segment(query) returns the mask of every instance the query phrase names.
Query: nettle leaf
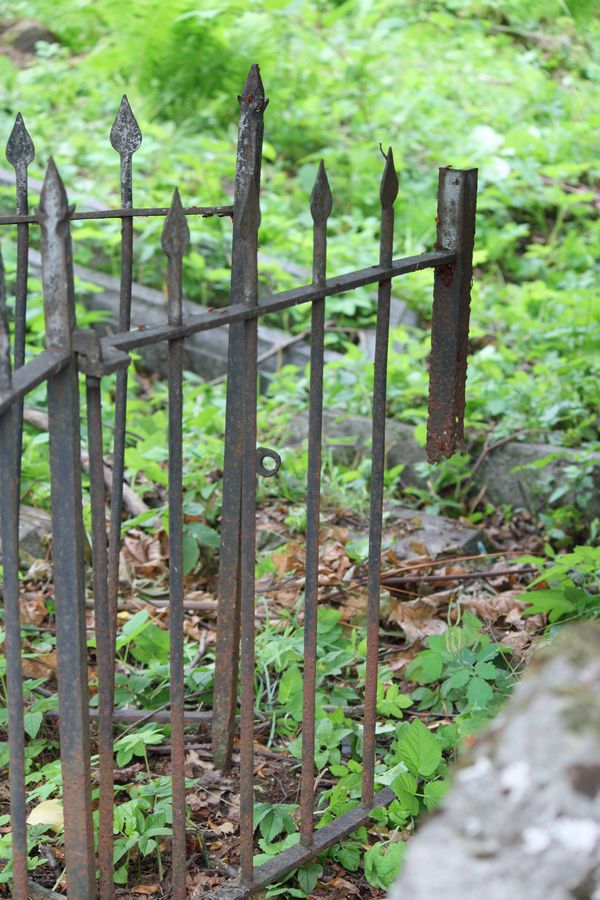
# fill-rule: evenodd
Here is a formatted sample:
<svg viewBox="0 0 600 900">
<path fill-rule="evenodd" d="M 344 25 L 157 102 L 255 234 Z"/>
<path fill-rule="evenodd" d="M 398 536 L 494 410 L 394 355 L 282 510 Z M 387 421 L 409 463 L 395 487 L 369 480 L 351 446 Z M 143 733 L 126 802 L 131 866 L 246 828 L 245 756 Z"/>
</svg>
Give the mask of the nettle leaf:
<svg viewBox="0 0 600 900">
<path fill-rule="evenodd" d="M 447 792 L 449 785 L 449 781 L 445 779 L 429 782 L 424 786 L 424 804 L 427 810 L 433 810 L 437 807 Z"/>
<path fill-rule="evenodd" d="M 28 736 L 32 739 L 36 737 L 43 722 L 43 714 L 40 712 L 27 712 L 23 718 L 23 727 Z"/>
<path fill-rule="evenodd" d="M 443 667 L 443 657 L 441 653 L 431 649 L 420 652 L 408 666 L 406 670 L 407 678 L 414 680 L 421 684 L 427 684 L 439 679 L 441 675 Z"/>
<path fill-rule="evenodd" d="M 426 777 L 431 776 L 441 761 L 441 749 L 436 738 L 418 718 L 408 728 L 400 739 L 397 746 L 397 754 L 411 772 Z"/>
<path fill-rule="evenodd" d="M 475 672 L 478 677 L 488 680 L 495 680 L 500 670 L 491 662 L 485 662 L 483 663 L 477 663 L 475 667 Z"/>
<path fill-rule="evenodd" d="M 297 873 L 297 877 L 301 888 L 309 894 L 313 891 L 317 882 L 323 871 L 323 867 L 319 864 L 315 862 L 309 862 L 300 868 Z"/>
<path fill-rule="evenodd" d="M 286 670 L 280 681 L 278 695 L 279 702 L 296 721 L 302 721 L 303 685 L 304 684 L 302 674 L 298 668 L 293 667 Z"/>
<path fill-rule="evenodd" d="M 467 691 L 467 699 L 470 705 L 476 708 L 483 709 L 487 707 L 493 697 L 493 690 L 487 681 L 482 678 L 475 676 L 470 681 Z"/>
<path fill-rule="evenodd" d="M 375 844 L 364 854 L 364 865 L 365 877 L 370 885 L 386 890 L 397 877 L 406 849 L 406 844 L 402 842 L 394 842 L 386 846 L 382 844 Z"/>
<path fill-rule="evenodd" d="M 397 776 L 390 785 L 403 809 L 408 815 L 415 816 L 419 814 L 419 802 L 416 796 L 417 790 L 417 781 L 415 776 L 410 773 L 406 772 Z"/>
</svg>

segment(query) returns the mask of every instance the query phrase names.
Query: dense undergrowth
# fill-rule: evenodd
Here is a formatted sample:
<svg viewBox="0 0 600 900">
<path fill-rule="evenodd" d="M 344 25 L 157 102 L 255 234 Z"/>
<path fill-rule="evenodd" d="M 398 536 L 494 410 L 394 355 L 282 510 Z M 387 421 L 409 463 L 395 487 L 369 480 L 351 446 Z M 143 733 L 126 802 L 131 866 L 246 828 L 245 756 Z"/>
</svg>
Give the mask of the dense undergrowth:
<svg viewBox="0 0 600 900">
<path fill-rule="evenodd" d="M 396 212 L 396 256 L 433 246 L 437 165 L 479 166 L 480 176 L 466 429 L 471 453 L 432 469 L 423 465 L 428 491 L 405 492 L 400 470 L 386 473 L 386 496 L 485 525 L 493 517 L 508 526 L 516 510 L 493 510 L 483 497 L 474 505 L 469 469 L 482 444 L 514 436 L 574 448 L 582 453 L 559 485 L 548 482 L 537 527 L 547 557 L 563 549 L 528 602 L 532 634 L 582 616 L 596 615 L 600 561 L 595 544 L 599 524 L 587 513 L 593 483 L 586 458 L 600 447 L 597 395 L 600 376 L 599 207 L 600 22 L 594 2 L 446 0 L 421 2 L 270 0 L 254 3 L 139 0 L 129 8 L 113 0 L 57 4 L 48 0 L 6 0 L 1 17 L 37 16 L 49 24 L 61 43 L 39 45 L 35 56 L 0 55 L 0 131 L 8 135 L 17 110 L 21 110 L 38 150 L 32 174 L 41 178 L 50 152 L 55 157 L 72 200 L 91 196 L 118 204 L 118 161 L 107 135 L 122 93 L 126 90 L 145 136 L 134 163 L 136 204 L 166 205 L 176 185 L 187 203 L 226 203 L 231 199 L 238 93 L 250 63 L 259 61 L 268 94 L 260 247 L 270 260 L 261 266 L 261 291 L 279 290 L 294 283 L 282 261 L 310 266 L 311 240 L 308 197 L 320 157 L 327 163 L 335 201 L 329 231 L 329 264 L 331 273 L 375 262 L 378 231 L 379 142 L 392 145 L 401 183 Z M 378 698 L 378 784 L 392 786 L 397 799 L 345 842 L 269 892 L 269 896 L 346 896 L 342 873 L 359 873 L 364 896 L 377 896 L 393 879 L 418 815 L 436 805 L 446 788 L 447 766 L 463 740 L 499 709 L 522 664 L 504 619 L 488 621 L 453 600 L 438 609 L 439 628 L 406 654 L 402 633 L 386 624 Z M 50 885 L 61 880 L 60 780 L 56 731 L 47 717 L 56 675 L 51 574 L 47 562 L 24 560 L 23 583 L 30 613 L 25 630 L 29 800 L 39 819 L 30 825 L 31 863 Z M 317 820 L 320 826 L 356 803 L 360 793 L 361 728 L 348 708 L 361 705 L 364 657 L 360 608 L 326 601 L 319 614 L 317 766 L 323 775 Z M 129 596 L 150 603 L 167 595 L 166 442 L 166 385 L 142 372 L 132 381 L 126 459 L 128 481 L 151 508 L 123 526 L 132 574 Z M 169 727 L 150 723 L 117 737 L 116 867 L 119 884 L 160 884 L 172 810 L 163 751 L 169 743 Z M 188 375 L 184 408 L 186 589 L 213 597 L 217 557 L 225 395 L 223 385 L 207 385 Z M 285 757 L 283 772 L 298 757 L 303 658 L 301 589 L 258 605 L 266 625 L 257 636 L 257 718 L 264 747 Z M 163 613 L 148 606 L 121 614 L 118 642 L 117 704 L 155 710 L 167 702 L 169 645 Z M 411 424 L 422 441 L 426 412 L 430 272 L 397 280 L 394 295 L 415 311 L 422 327 L 395 331 L 390 360 L 388 415 Z M 328 300 L 328 344 L 344 354 L 325 371 L 326 407 L 369 415 L 373 368 L 357 345 L 357 329 L 373 326 L 375 298 L 367 289 Z M 303 574 L 295 553 L 304 529 L 306 448 L 284 450 L 281 475 L 260 487 L 259 506 L 277 520 L 285 542 L 275 551 L 267 541 L 256 562 L 259 581 Z M 369 498 L 369 460 L 342 466 L 325 450 L 323 476 L 326 545 L 336 546 L 327 572 L 364 564 L 364 539 L 339 528 L 340 509 L 360 528 Z M 191 251 L 185 262 L 186 293 L 192 300 L 214 306 L 228 302 L 230 224 L 219 219 L 193 224 Z M 256 810 L 257 846 L 262 860 L 299 839 L 294 794 L 274 761 L 259 782 Z M 200 802 L 189 810 L 189 830 L 199 853 L 235 862 L 233 787 L 217 779 L 211 789 L 222 806 Z M 308 373 L 287 367 L 274 376 L 260 400 L 259 433 L 279 446 L 293 415 L 307 407 Z M 187 627 L 187 690 L 196 705 L 211 705 L 214 626 L 190 615 Z M 120 231 L 114 223 L 85 222 L 73 226 L 76 261 L 118 272 Z M 23 460 L 22 501 L 48 508 L 47 433 L 28 424 Z M 161 222 L 151 219 L 136 230 L 135 278 L 162 288 L 166 266 L 159 248 Z M 28 322 L 29 352 L 36 352 L 44 339 L 39 286 L 33 280 Z M 281 328 L 303 331 L 308 313 L 299 306 L 276 320 Z M 111 450 L 112 384 L 104 384 L 105 451 Z M 14 277 L 14 245 L 10 233 L 1 240 L 10 288 Z M 0 817 L 0 859 L 10 855 L 7 814 Z M 199 744 L 190 789 L 207 763 Z M 28 402 L 43 409 L 46 395 L 39 388 Z M 0 203 L 10 209 L 11 191 L 0 190 Z M 81 309 L 81 326 L 94 318 Z M 531 561 L 542 571 L 545 556 Z"/>
</svg>

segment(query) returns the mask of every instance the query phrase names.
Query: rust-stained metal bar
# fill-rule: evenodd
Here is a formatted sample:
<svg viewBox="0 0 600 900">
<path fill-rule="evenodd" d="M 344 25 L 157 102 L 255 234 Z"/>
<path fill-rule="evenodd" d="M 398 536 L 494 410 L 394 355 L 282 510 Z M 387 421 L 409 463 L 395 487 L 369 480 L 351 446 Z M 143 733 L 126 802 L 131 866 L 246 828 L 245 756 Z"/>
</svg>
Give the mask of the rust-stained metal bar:
<svg viewBox="0 0 600 900">
<path fill-rule="evenodd" d="M 308 473 L 306 519 L 306 572 L 304 604 L 304 684 L 302 730 L 301 820 L 301 842 L 309 847 L 313 839 L 315 784 L 314 768 L 318 583 L 319 554 L 321 455 L 322 442 L 325 299 L 313 301 L 311 312 L 310 398 L 308 440 Z M 317 287 L 324 285 L 326 278 L 327 222 L 332 210 L 332 196 L 323 162 L 321 160 L 310 203 L 313 224 L 313 284 Z"/>
<path fill-rule="evenodd" d="M 170 207 L 122 207 L 112 209 L 72 212 L 69 217 L 70 221 L 141 218 L 158 217 L 167 217 Z M 215 216 L 233 218 L 233 206 L 222 205 L 220 206 L 196 206 L 182 207 L 183 214 L 187 216 L 198 216 L 204 218 Z M 0 216 L 0 225 L 12 225 L 39 224 L 38 214 L 23 214 Z"/>
<path fill-rule="evenodd" d="M 85 587 L 82 538 L 83 534 L 80 456 L 80 426 L 78 382 L 75 355 L 70 364 L 48 379 L 48 400 L 53 540 L 53 568 L 56 609 L 56 636 L 60 714 L 60 741 L 65 821 L 65 856 L 69 898 L 87 898 L 95 895 L 95 867 L 92 823 L 85 606 Z M 42 275 L 46 324 L 46 345 L 48 350 L 70 350 L 75 313 L 71 243 L 68 222 L 68 204 L 65 190 L 52 158 L 49 163 L 40 200 Z"/>
<path fill-rule="evenodd" d="M 243 430 L 241 412 L 245 384 L 250 376 L 244 369 L 249 331 L 245 324 L 232 318 L 229 334 L 227 381 L 226 431 L 225 435 L 218 617 L 212 742 L 215 765 L 222 770 L 229 769 L 233 744 L 237 691 L 240 627 L 240 538 Z M 232 304 L 245 310 L 257 307 L 257 233 L 247 227 L 249 194 L 259 191 L 264 123 L 263 118 L 267 103 L 258 65 L 252 65 L 239 99 L 240 109 L 234 195 L 231 290 Z"/>
<path fill-rule="evenodd" d="M 52 375 L 57 373 L 69 363 L 72 357 L 71 352 L 62 350 L 50 351 L 46 350 L 41 352 L 38 356 L 13 373 L 11 389 L 0 390 L 0 414 L 15 404 L 18 399 L 24 396 Z"/>
<path fill-rule="evenodd" d="M 6 677 L 8 716 L 9 776 L 13 872 L 13 897 L 17 900 L 28 900 L 25 765 L 25 743 L 22 680 L 19 579 L 19 478 L 14 476 L 17 470 L 15 432 L 15 411 L 19 403 L 0 416 L 0 506 L 3 565 L 4 647 L 6 663 Z M 9 390 L 11 386 L 10 343 L 3 261 L 0 253 L 0 390 Z"/>
<path fill-rule="evenodd" d="M 457 255 L 454 263 L 436 266 L 434 283 L 429 394 L 429 413 L 427 433 L 427 456 L 431 464 L 462 449 L 464 438 L 464 415 L 473 248 L 474 244 L 477 183 L 477 169 L 457 170 L 450 168 L 440 168 L 439 175 L 437 224 L 437 248 L 454 251 Z"/>
<path fill-rule="evenodd" d="M 376 744 L 376 700 L 379 640 L 380 574 L 385 456 L 385 434 L 388 350 L 391 291 L 391 280 L 387 279 L 379 283 L 377 311 L 372 412 L 372 435 L 370 496 L 366 671 L 363 736 L 362 802 L 368 805 L 372 804 L 374 793 L 374 775 Z M 389 147 L 380 189 L 381 215 L 380 246 L 380 265 L 385 267 L 391 265 L 393 250 L 394 222 L 394 204 L 398 191 L 398 180 L 394 164 L 392 149 Z"/>
<path fill-rule="evenodd" d="M 240 733 L 240 866 L 242 878 L 251 882 L 253 869 L 254 755 L 254 675 L 256 527 L 257 423 L 257 319 L 250 319 L 244 323 L 242 406 L 242 447 L 240 530 L 239 538 L 240 554 L 240 673 L 241 688 Z M 240 214 L 240 239 L 256 249 L 260 217 L 258 184 L 251 178 L 245 202 Z M 255 306 L 258 300 L 258 275 L 256 265 L 249 262 L 244 274 L 244 302 L 249 306 Z"/>
<path fill-rule="evenodd" d="M 168 373 L 168 434 L 169 452 L 168 475 L 169 537 L 169 601 L 171 744 L 171 767 L 173 814 L 172 837 L 172 892 L 174 900 L 186 900 L 186 807 L 185 784 L 184 709 L 184 620 L 183 597 L 183 488 L 182 471 L 183 463 L 182 440 L 183 399 L 182 394 L 183 338 L 169 342 Z M 189 243 L 189 230 L 177 189 L 162 234 L 162 246 L 168 259 L 167 291 L 169 324 L 176 326 L 182 323 L 182 259 Z"/>
<path fill-rule="evenodd" d="M 99 900 L 111 900 L 114 896 L 113 835 L 114 779 L 113 731 L 114 670 L 112 663 L 111 629 L 107 579 L 107 546 L 101 398 L 101 380 L 90 375 L 86 380 L 90 497 L 92 528 L 93 582 L 97 669 L 99 682 L 98 697 L 99 806 L 98 862 L 99 866 Z"/>
<path fill-rule="evenodd" d="M 128 369 L 124 368 L 116 373 L 114 431 L 112 467 L 113 471 L 109 534 L 108 571 L 108 593 L 110 608 L 111 635 L 113 646 L 116 636 L 116 617 L 118 596 L 121 517 L 122 513 Z M 119 153 L 120 163 L 121 204 L 124 209 L 133 207 L 132 190 L 132 157 L 142 143 L 142 135 L 126 96 L 123 96 L 119 110 L 111 128 L 110 139 L 112 147 Z M 125 333 L 130 329 L 133 256 L 133 218 L 123 218 L 121 228 L 121 268 L 118 330 Z"/>
<path fill-rule="evenodd" d="M 206 900 L 244 900 L 263 890 L 268 885 L 279 880 L 346 837 L 367 821 L 374 809 L 386 806 L 396 798 L 391 788 L 386 787 L 377 793 L 369 806 L 361 803 L 329 824 L 315 831 L 312 845 L 307 847 L 299 843 L 279 853 L 270 860 L 255 869 L 252 883 L 235 882 L 228 884 L 206 895 Z"/>
<path fill-rule="evenodd" d="M 453 251 L 437 251 L 399 259 L 384 267 L 376 265 L 327 279 L 323 287 L 317 288 L 312 284 L 299 287 L 261 298 L 256 307 L 250 307 L 240 302 L 221 309 L 215 309 L 205 313 L 189 316 L 181 327 L 176 329 L 163 325 L 149 327 L 128 333 L 109 336 L 102 339 L 103 343 L 122 350 L 129 351 L 178 337 L 185 337 L 214 328 L 273 313 L 308 302 L 312 303 L 318 300 L 395 277 L 429 268 L 453 263 L 457 257 Z"/>
</svg>

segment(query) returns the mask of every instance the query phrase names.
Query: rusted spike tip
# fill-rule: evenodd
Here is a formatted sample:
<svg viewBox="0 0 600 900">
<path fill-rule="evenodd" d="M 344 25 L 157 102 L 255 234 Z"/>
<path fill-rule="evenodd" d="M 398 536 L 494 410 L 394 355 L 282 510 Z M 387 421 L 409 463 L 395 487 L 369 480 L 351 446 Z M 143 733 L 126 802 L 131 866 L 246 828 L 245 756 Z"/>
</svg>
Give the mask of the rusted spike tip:
<svg viewBox="0 0 600 900">
<path fill-rule="evenodd" d="M 35 149 L 31 138 L 25 126 L 21 113 L 19 112 L 16 117 L 14 125 L 6 145 L 6 157 L 9 163 L 15 168 L 22 166 L 27 167 L 33 160 L 35 156 Z"/>
<path fill-rule="evenodd" d="M 380 187 L 380 201 L 383 208 L 387 208 L 392 207 L 397 197 L 399 184 L 393 158 L 392 148 L 390 147 L 387 154 L 385 165 Z"/>
<path fill-rule="evenodd" d="M 119 109 L 112 126 L 110 134 L 110 141 L 113 148 L 121 155 L 131 155 L 139 148 L 142 142 L 142 134 L 126 95 L 123 95 Z"/>
<path fill-rule="evenodd" d="M 265 94 L 264 87 L 260 73 L 260 68 L 258 64 L 252 64 L 249 70 L 247 78 L 243 90 L 243 97 L 249 102 L 258 99 L 265 100 Z"/>
<path fill-rule="evenodd" d="M 69 206 L 65 188 L 53 158 L 50 157 L 40 196 L 38 214 L 43 221 L 55 220 L 57 222 L 67 219 L 71 211 Z"/>
<path fill-rule="evenodd" d="M 322 224 L 326 222 L 331 213 L 333 204 L 333 199 L 323 160 L 321 160 L 319 166 L 317 174 L 310 198 L 310 207 L 313 220 L 316 224 Z"/>
<path fill-rule="evenodd" d="M 161 241 L 163 249 L 168 257 L 182 257 L 184 254 L 189 244 L 190 234 L 186 216 L 183 209 L 180 197 L 179 190 L 175 189 L 170 209 L 165 222 L 162 233 Z"/>
</svg>

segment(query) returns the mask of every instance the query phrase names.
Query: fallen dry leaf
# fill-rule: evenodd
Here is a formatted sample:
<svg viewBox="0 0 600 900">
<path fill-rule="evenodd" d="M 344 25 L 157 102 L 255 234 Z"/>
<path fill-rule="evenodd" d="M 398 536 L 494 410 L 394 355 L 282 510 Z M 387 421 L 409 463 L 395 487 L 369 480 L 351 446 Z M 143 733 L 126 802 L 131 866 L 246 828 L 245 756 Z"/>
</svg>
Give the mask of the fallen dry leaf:
<svg viewBox="0 0 600 900">
<path fill-rule="evenodd" d="M 57 655 L 55 650 L 44 654 L 38 654 L 33 658 L 22 658 L 22 669 L 25 676 L 31 678 L 40 678 L 47 679 L 56 677 L 57 669 Z"/>
<path fill-rule="evenodd" d="M 523 588 L 507 591 L 497 594 L 478 594 L 473 596 L 463 595 L 461 599 L 461 606 L 472 610 L 479 618 L 492 623 L 501 618 L 511 617 L 511 624 L 516 624 L 516 621 L 521 619 L 521 613 L 527 604 L 517 599 L 523 592 Z"/>
<path fill-rule="evenodd" d="M 55 832 L 61 831 L 64 826 L 64 812 L 62 802 L 57 799 L 50 799 L 42 802 L 32 809 L 27 818 L 27 824 L 32 825 L 50 825 Z"/>
<path fill-rule="evenodd" d="M 46 606 L 44 594 L 40 592 L 26 592 L 21 595 L 20 602 L 20 622 L 36 625 L 41 625 L 46 619 L 48 614 Z"/>
<path fill-rule="evenodd" d="M 388 614 L 388 619 L 398 625 L 404 632 L 408 643 L 413 643 L 427 636 L 444 632 L 447 628 L 447 620 L 439 618 L 439 608 L 433 596 L 407 601 L 394 602 Z M 444 606 L 447 602 L 447 597 L 444 597 Z"/>
</svg>

